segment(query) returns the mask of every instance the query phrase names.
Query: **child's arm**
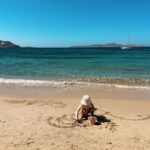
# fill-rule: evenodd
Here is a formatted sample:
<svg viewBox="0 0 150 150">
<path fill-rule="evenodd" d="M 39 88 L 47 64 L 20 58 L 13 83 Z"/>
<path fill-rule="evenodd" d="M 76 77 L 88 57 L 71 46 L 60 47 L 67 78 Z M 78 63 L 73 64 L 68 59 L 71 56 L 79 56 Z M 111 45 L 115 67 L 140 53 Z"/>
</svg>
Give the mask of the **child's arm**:
<svg viewBox="0 0 150 150">
<path fill-rule="evenodd" d="M 96 109 L 94 105 L 91 100 L 91 108 L 94 108 L 92 109 L 97 110 L 97 107 Z"/>
<path fill-rule="evenodd" d="M 91 100 L 91 107 L 94 108 L 95 108 L 93 103 L 92 102 Z"/>
<path fill-rule="evenodd" d="M 82 107 L 82 105 L 80 104 L 77 109 L 75 113 L 75 119 L 78 120 L 78 116 L 80 111 Z"/>
</svg>

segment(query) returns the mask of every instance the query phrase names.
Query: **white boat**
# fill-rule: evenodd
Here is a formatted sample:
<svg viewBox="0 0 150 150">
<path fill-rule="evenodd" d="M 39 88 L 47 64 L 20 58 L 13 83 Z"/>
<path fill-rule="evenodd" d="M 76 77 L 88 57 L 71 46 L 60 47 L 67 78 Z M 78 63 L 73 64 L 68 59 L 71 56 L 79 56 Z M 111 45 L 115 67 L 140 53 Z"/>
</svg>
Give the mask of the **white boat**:
<svg viewBox="0 0 150 150">
<path fill-rule="evenodd" d="M 129 45 L 130 41 L 129 43 L 130 39 L 128 36 L 128 40 L 127 44 L 124 45 L 120 48 L 123 50 L 127 49 L 131 49 L 132 48 L 131 45 L 130 43 Z"/>
<path fill-rule="evenodd" d="M 122 50 L 126 49 L 130 49 L 132 47 L 126 46 L 122 46 L 121 49 L 124 49 Z"/>
</svg>

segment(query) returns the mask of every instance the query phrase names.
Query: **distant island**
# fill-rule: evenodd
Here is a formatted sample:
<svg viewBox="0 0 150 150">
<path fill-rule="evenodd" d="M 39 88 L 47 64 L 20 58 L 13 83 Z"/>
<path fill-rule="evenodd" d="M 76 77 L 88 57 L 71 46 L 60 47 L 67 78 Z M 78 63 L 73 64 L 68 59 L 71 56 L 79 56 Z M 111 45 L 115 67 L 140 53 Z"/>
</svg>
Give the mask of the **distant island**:
<svg viewBox="0 0 150 150">
<path fill-rule="evenodd" d="M 69 47 L 67 48 L 117 48 L 126 47 L 126 46 L 131 48 L 134 47 L 140 48 L 141 47 L 150 47 L 150 46 L 139 45 L 133 44 L 124 44 L 112 43 L 108 43 L 106 44 L 98 44 L 84 45 L 77 45 Z M 0 40 L 0 48 L 37 48 L 35 47 L 28 46 L 26 47 L 22 47 L 9 41 L 6 41 Z M 51 48 L 50 46 L 49 48 Z"/>
<path fill-rule="evenodd" d="M 129 45 L 125 44 L 127 45 L 123 44 L 113 43 L 108 43 L 106 44 L 99 44 L 85 45 L 81 45 L 71 46 L 74 48 L 119 48 L 124 46 L 133 47 L 146 47 L 142 45 L 128 44 Z"/>
<path fill-rule="evenodd" d="M 0 40 L 0 48 L 20 48 L 20 46 L 13 43 L 9 41 L 4 41 Z"/>
</svg>

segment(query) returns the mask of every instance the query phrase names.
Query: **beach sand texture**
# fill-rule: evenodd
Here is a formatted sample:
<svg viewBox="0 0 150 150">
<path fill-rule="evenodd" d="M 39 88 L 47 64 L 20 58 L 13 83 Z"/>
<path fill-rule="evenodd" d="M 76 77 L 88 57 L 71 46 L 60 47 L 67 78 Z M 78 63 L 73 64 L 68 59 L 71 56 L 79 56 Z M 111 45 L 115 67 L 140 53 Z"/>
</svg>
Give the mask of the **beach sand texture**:
<svg viewBox="0 0 150 150">
<path fill-rule="evenodd" d="M 75 124 L 73 119 L 74 113 L 80 101 L 80 92 L 75 96 L 68 96 L 69 94 L 65 96 L 60 95 L 54 96 L 50 98 L 41 98 L 37 99 L 31 98 L 20 98 L 1 96 L 0 99 L 0 150 L 51 150 L 55 149 L 60 150 L 126 150 L 150 150 L 150 145 L 150 101 L 146 100 L 138 100 L 102 98 L 98 96 L 92 100 L 98 109 L 95 114 L 98 115 L 100 124 L 99 125 L 89 126 L 86 121 L 82 124 Z"/>
</svg>

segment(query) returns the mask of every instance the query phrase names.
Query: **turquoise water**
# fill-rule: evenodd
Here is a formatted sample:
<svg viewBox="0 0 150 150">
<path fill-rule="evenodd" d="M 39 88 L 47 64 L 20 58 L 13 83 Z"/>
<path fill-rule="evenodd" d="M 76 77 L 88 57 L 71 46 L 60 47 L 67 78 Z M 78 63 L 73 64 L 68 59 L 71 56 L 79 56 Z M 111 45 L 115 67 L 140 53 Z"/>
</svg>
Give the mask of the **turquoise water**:
<svg viewBox="0 0 150 150">
<path fill-rule="evenodd" d="M 0 83 L 7 83 L 11 82 L 20 83 L 27 80 L 29 84 L 31 80 L 38 81 L 42 83 L 53 81 L 59 82 L 60 81 L 67 81 L 87 83 L 99 83 L 103 84 L 107 83 L 111 84 L 132 85 L 150 85 L 150 48 L 134 48 L 126 50 L 122 50 L 119 48 L 22 48 L 20 49 L 0 49 Z"/>
</svg>

